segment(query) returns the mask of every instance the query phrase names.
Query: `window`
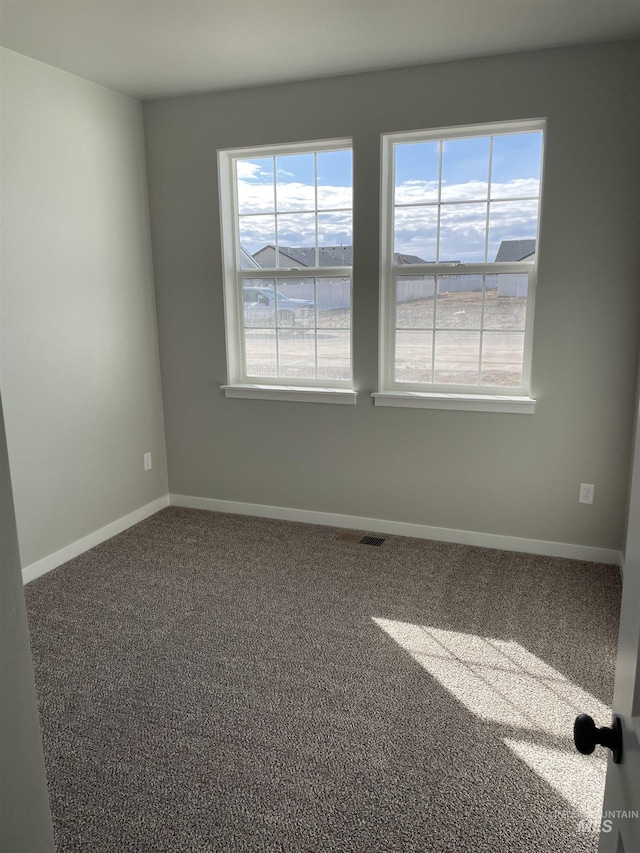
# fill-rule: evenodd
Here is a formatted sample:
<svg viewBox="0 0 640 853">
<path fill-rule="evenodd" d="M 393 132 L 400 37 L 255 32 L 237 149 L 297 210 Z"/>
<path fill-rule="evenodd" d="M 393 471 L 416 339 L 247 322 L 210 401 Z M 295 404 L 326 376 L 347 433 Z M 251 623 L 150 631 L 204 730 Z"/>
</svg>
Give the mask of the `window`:
<svg viewBox="0 0 640 853">
<path fill-rule="evenodd" d="M 228 396 L 265 396 L 269 398 L 353 403 L 351 356 L 352 248 L 352 153 L 350 140 L 329 141 L 219 152 L 220 192 L 224 266 L 228 370 L 228 384 L 223 387 Z"/>
<path fill-rule="evenodd" d="M 532 329 L 539 219 L 544 122 L 538 120 L 483 126 L 383 136 L 382 255 L 380 392 L 374 395 L 376 405 L 411 405 L 532 412 L 534 403 L 529 397 Z"/>
</svg>

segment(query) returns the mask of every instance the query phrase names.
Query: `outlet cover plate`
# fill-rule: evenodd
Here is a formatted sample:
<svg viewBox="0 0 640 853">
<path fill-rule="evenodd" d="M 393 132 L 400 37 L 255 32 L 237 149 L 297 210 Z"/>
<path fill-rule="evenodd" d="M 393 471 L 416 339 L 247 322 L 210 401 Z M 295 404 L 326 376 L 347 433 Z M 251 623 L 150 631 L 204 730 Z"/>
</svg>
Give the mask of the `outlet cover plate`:
<svg viewBox="0 0 640 853">
<path fill-rule="evenodd" d="M 579 493 L 579 503 L 586 504 L 593 504 L 594 498 L 594 492 L 595 488 L 594 484 L 587 484 L 581 483 Z"/>
</svg>

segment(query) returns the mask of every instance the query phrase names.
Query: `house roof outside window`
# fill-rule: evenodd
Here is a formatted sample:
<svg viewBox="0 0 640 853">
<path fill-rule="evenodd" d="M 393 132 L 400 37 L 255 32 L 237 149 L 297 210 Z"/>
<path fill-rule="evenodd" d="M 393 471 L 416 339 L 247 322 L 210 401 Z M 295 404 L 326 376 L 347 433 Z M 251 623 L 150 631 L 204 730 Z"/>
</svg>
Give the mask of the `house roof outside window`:
<svg viewBox="0 0 640 853">
<path fill-rule="evenodd" d="M 353 246 L 320 246 L 318 256 L 318 267 L 353 266 Z M 315 247 L 293 247 L 279 246 L 280 266 L 287 265 L 306 267 L 316 266 Z M 276 249 L 273 244 L 268 244 L 253 254 L 253 258 L 258 265 L 267 267 L 271 266 L 275 257 Z M 403 254 L 396 254 L 394 262 L 399 265 L 424 263 L 423 259 L 415 255 Z"/>
<path fill-rule="evenodd" d="M 502 240 L 494 262 L 512 262 L 525 260 L 535 254 L 536 248 L 536 239 L 522 239 L 520 240 Z"/>
</svg>

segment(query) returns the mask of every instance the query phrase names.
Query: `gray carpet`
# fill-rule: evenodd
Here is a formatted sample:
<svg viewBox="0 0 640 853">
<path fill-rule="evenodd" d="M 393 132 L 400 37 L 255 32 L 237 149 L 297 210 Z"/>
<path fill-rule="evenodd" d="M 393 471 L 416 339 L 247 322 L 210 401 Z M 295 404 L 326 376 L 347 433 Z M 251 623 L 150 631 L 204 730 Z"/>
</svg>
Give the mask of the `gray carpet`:
<svg viewBox="0 0 640 853">
<path fill-rule="evenodd" d="M 611 702 L 620 589 L 614 567 L 394 537 L 379 547 L 336 543 L 334 528 L 169 508 L 25 587 L 51 801 L 58 852 L 181 851 L 428 851 L 432 853 L 527 853 L 596 851 L 597 836 L 581 823 L 600 808 L 605 755 L 578 756 L 571 743 L 573 717 L 581 710 L 599 717 Z"/>
</svg>

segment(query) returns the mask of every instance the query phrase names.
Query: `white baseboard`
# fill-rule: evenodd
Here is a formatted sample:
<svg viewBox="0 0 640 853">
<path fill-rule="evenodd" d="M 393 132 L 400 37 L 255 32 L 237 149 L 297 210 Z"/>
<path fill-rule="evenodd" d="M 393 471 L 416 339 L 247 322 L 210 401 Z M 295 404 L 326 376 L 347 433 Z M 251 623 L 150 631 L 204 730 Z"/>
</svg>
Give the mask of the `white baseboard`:
<svg viewBox="0 0 640 853">
<path fill-rule="evenodd" d="M 622 569 L 623 560 L 621 551 L 580 545 L 491 534 L 402 522 L 266 505 L 172 494 L 163 496 L 120 518 L 23 569 L 22 576 L 25 584 L 41 576 L 149 517 L 169 505 L 197 509 L 301 522 L 341 528 L 345 528 L 491 548 L 616 565 Z"/>
<path fill-rule="evenodd" d="M 485 533 L 394 521 L 282 507 L 172 494 L 169 502 L 173 506 L 301 522 L 440 541 L 534 554 L 602 563 L 621 566 L 622 554 L 619 550 Z"/>
<path fill-rule="evenodd" d="M 26 567 L 22 571 L 23 583 L 25 584 L 35 579 L 96 546 L 170 505 L 170 498 L 167 494 L 116 520 L 38 561 Z"/>
</svg>

